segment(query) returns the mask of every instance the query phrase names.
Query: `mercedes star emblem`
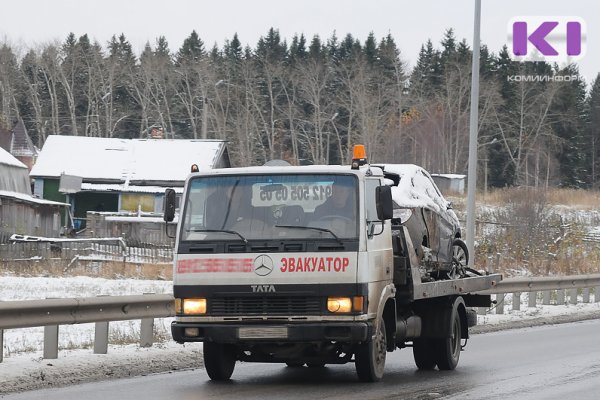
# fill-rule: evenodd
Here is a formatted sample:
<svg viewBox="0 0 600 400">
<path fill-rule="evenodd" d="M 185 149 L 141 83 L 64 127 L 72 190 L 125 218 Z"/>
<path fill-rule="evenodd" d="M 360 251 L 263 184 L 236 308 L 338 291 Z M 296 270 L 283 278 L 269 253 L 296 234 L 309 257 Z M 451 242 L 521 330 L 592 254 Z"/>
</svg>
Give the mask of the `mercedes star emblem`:
<svg viewBox="0 0 600 400">
<path fill-rule="evenodd" d="M 269 274 L 273 271 L 273 261 L 269 256 L 265 255 L 260 255 L 254 260 L 253 265 L 254 271 L 257 275 L 261 276 L 265 276 Z"/>
</svg>

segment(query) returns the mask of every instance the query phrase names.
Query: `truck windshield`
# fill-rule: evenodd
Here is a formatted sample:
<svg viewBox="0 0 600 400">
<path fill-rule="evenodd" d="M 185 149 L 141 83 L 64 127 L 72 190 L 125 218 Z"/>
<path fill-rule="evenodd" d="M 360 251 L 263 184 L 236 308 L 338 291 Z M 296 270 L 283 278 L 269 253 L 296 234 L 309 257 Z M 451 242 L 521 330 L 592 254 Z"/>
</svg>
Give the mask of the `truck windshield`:
<svg viewBox="0 0 600 400">
<path fill-rule="evenodd" d="M 190 180 L 188 192 L 183 211 L 181 241 L 213 240 L 239 241 L 240 237 L 248 240 L 291 239 L 355 239 L 358 231 L 357 180 L 354 175 L 258 175 L 197 177 Z"/>
</svg>

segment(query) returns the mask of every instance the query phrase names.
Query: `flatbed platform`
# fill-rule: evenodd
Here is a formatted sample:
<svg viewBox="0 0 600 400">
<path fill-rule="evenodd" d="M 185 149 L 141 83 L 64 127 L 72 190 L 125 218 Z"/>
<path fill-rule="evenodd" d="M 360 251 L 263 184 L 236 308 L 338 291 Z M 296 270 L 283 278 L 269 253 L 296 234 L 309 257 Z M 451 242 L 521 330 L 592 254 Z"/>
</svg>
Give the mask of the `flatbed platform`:
<svg viewBox="0 0 600 400">
<path fill-rule="evenodd" d="M 487 275 L 466 278 L 420 283 L 413 283 L 414 293 L 414 300 L 432 298 L 451 295 L 463 295 L 493 288 L 498 283 L 502 280 L 502 274 L 491 274 Z"/>
</svg>

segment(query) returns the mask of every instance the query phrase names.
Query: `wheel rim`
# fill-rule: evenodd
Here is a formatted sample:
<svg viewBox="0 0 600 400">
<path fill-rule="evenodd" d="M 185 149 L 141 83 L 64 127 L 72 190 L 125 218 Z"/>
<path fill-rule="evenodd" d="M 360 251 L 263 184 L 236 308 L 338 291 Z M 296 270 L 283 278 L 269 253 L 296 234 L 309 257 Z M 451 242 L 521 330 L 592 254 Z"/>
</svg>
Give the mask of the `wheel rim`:
<svg viewBox="0 0 600 400">
<path fill-rule="evenodd" d="M 382 375 L 385 364 L 387 350 L 387 346 L 385 332 L 385 325 L 382 320 L 379 326 L 373 346 L 375 366 L 376 372 L 377 370 L 377 375 L 381 376 Z"/>
<path fill-rule="evenodd" d="M 456 245 L 454 247 L 453 258 L 455 262 L 456 263 L 461 266 L 463 266 L 463 267 L 467 265 L 466 255 L 464 251 L 460 246 Z"/>
<path fill-rule="evenodd" d="M 457 316 L 454 320 L 453 327 L 453 337 L 451 342 L 452 346 L 452 355 L 455 360 L 459 358 L 461 339 L 460 324 Z"/>
<path fill-rule="evenodd" d="M 460 245 L 454 244 L 453 247 L 452 268 L 448 275 L 450 279 L 454 279 L 459 277 L 465 274 L 465 269 L 467 265 L 467 258 L 466 254 L 464 250 Z"/>
</svg>

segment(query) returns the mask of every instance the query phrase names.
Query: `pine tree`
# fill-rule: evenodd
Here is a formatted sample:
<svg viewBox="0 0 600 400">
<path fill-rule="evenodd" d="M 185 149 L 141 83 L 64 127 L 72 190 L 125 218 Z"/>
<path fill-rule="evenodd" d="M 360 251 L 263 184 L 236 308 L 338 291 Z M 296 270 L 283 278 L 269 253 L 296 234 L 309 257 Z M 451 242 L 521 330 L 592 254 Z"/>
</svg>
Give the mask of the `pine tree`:
<svg viewBox="0 0 600 400">
<path fill-rule="evenodd" d="M 551 108 L 553 116 L 551 126 L 554 134 L 560 140 L 556 157 L 559 162 L 559 186 L 582 188 L 590 184 L 585 166 L 586 162 L 585 156 L 587 152 L 583 135 L 584 119 L 585 84 L 581 77 L 577 67 L 572 64 L 557 72 L 556 76 L 570 77 L 569 79 L 558 83 L 559 88 Z"/>
<path fill-rule="evenodd" d="M 456 39 L 454 35 L 454 31 L 451 27 L 445 31 L 444 36 L 441 42 L 442 48 L 440 55 L 440 64 L 444 66 L 448 65 L 450 63 L 455 63 L 457 56 L 457 50 Z"/>
<path fill-rule="evenodd" d="M 186 38 L 183 43 L 177 54 L 176 59 L 177 64 L 180 65 L 185 63 L 190 64 L 199 62 L 202 57 L 206 55 L 204 48 L 204 43 L 199 37 L 195 30 L 193 30 L 189 37 Z"/>
<path fill-rule="evenodd" d="M 33 142 L 40 148 L 41 148 L 45 140 L 46 134 L 45 128 L 47 120 L 44 116 L 44 114 L 48 115 L 45 106 L 44 98 L 46 94 L 44 88 L 43 77 L 40 72 L 39 63 L 39 58 L 34 50 L 29 50 L 21 61 L 20 70 L 20 76 L 23 82 L 24 90 L 19 100 L 19 109 L 22 116 L 23 114 L 23 121 Z"/>
<path fill-rule="evenodd" d="M 373 64 L 377 61 L 377 42 L 375 38 L 374 34 L 371 30 L 365 42 L 363 49 L 363 53 L 368 63 Z"/>
<path fill-rule="evenodd" d="M 600 72 L 591 85 L 591 89 L 586 100 L 587 122 L 585 131 L 587 138 L 586 142 L 588 150 L 588 162 L 587 162 L 590 180 L 591 185 L 595 188 L 600 188 Z"/>
<path fill-rule="evenodd" d="M 289 53 L 290 51 L 290 58 L 292 63 L 296 63 L 305 60 L 308 54 L 306 47 L 306 37 L 301 33 L 299 37 L 296 33 L 292 39 L 292 44 L 291 42 Z"/>
<path fill-rule="evenodd" d="M 325 47 L 322 43 L 320 37 L 316 34 L 311 41 L 308 51 L 308 57 L 314 61 L 320 63 L 324 63 L 327 61 L 325 60 L 327 53 Z"/>
<path fill-rule="evenodd" d="M 20 84 L 17 58 L 11 46 L 7 44 L 3 44 L 0 48 L 0 122 L 7 126 L 12 127 L 20 118 L 20 114 L 17 105 L 17 98 L 22 89 Z"/>
<path fill-rule="evenodd" d="M 340 44 L 339 49 L 339 55 L 338 59 L 340 62 L 346 60 L 354 59 L 358 57 L 358 56 L 362 51 L 362 46 L 358 40 L 354 38 L 351 34 L 347 34 L 344 39 Z"/>
<path fill-rule="evenodd" d="M 440 53 L 434 49 L 431 40 L 428 40 L 426 45 L 422 45 L 416 65 L 411 74 L 411 85 L 425 97 L 431 97 L 435 91 L 439 89 L 441 82 L 441 74 Z"/>
<path fill-rule="evenodd" d="M 380 42 L 377 52 L 377 60 L 376 64 L 384 76 L 394 82 L 405 81 L 404 73 L 400 59 L 400 52 L 390 33 Z"/>
<path fill-rule="evenodd" d="M 243 50 L 237 33 L 235 33 L 231 41 L 226 41 L 224 47 L 223 53 L 225 58 L 227 59 L 230 64 L 235 65 L 239 65 L 243 58 Z"/>
<path fill-rule="evenodd" d="M 284 61 L 287 55 L 287 47 L 283 41 L 282 43 L 278 29 L 270 28 L 266 36 L 260 38 L 257 44 L 255 54 L 256 52 L 256 58 L 262 62 L 274 63 Z"/>
<path fill-rule="evenodd" d="M 113 80 L 111 85 L 112 91 L 111 95 L 112 107 L 118 110 L 107 123 L 110 130 L 110 136 L 129 138 L 137 137 L 140 131 L 140 122 L 137 117 L 140 111 L 137 103 L 131 93 L 133 82 L 136 72 L 136 58 L 133 53 L 131 44 L 130 44 L 123 33 L 117 39 L 114 35 L 111 39 L 108 46 L 109 51 L 108 56 L 108 68 L 113 71 Z"/>
<path fill-rule="evenodd" d="M 153 53 L 154 53 L 155 57 L 156 57 L 161 60 L 161 61 L 170 63 L 171 59 L 171 56 L 168 43 L 165 37 L 160 35 L 157 39 L 156 43 L 156 47 Z"/>
</svg>

